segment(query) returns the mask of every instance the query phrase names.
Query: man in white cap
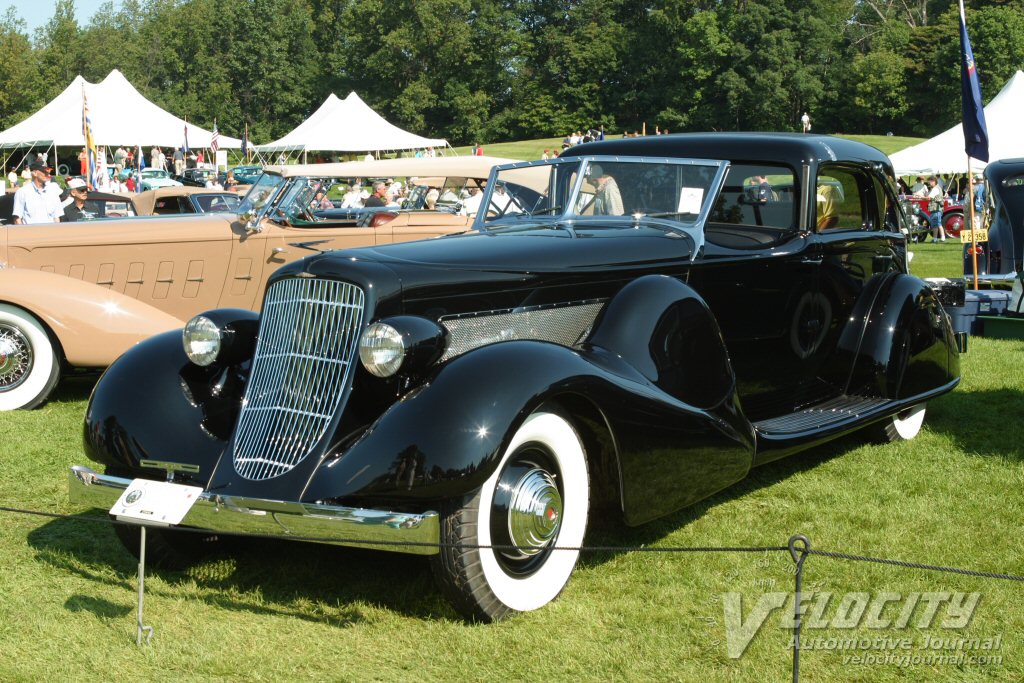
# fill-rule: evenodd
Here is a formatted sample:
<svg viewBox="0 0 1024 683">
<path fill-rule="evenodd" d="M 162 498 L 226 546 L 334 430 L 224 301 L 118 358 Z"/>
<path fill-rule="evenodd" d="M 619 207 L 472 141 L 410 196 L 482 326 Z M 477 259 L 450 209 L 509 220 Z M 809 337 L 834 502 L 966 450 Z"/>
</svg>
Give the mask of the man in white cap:
<svg viewBox="0 0 1024 683">
<path fill-rule="evenodd" d="M 68 183 L 68 187 L 72 201 L 65 207 L 61 218 L 61 222 L 75 222 L 90 219 L 91 215 L 84 211 L 85 202 L 88 194 L 88 190 L 86 182 L 80 178 L 72 178 Z"/>
</svg>

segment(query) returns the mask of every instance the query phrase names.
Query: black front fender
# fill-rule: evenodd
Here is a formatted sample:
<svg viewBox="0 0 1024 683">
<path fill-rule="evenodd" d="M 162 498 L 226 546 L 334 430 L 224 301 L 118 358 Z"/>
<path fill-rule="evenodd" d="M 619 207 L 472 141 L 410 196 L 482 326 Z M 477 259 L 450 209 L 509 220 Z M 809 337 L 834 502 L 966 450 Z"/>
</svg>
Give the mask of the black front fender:
<svg viewBox="0 0 1024 683">
<path fill-rule="evenodd" d="M 622 505 L 627 523 L 641 523 L 698 500 L 742 478 L 751 466 L 753 447 L 749 427 L 736 410 L 732 394 L 713 406 L 695 407 L 676 398 L 613 353 L 595 345 L 576 350 L 545 342 L 515 341 L 483 347 L 455 359 L 438 369 L 430 378 L 391 407 L 349 448 L 328 453 L 305 493 L 304 500 L 375 501 L 412 505 L 464 495 L 480 487 L 491 474 L 515 431 L 530 413 L 542 406 L 557 406 L 574 422 L 573 407 L 583 400 L 601 416 L 614 447 Z"/>
<path fill-rule="evenodd" d="M 243 380 L 237 368 L 207 369 L 192 364 L 184 354 L 181 331 L 172 331 L 146 339 L 125 353 L 106 370 L 93 391 L 84 421 L 84 450 L 89 458 L 117 471 L 139 473 L 143 459 L 199 466 L 199 473 L 179 475 L 180 480 L 204 487 L 227 442 L 238 411 Z M 165 474 L 158 470 L 152 473 L 155 479 Z"/>
</svg>

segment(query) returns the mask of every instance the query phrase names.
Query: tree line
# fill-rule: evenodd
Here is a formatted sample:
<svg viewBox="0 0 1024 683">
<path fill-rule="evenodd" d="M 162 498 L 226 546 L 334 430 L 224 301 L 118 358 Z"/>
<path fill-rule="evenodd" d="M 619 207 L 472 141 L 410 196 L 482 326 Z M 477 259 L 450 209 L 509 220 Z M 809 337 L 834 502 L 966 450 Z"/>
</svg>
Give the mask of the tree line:
<svg viewBox="0 0 1024 683">
<path fill-rule="evenodd" d="M 53 17 L 32 35 L 11 7 L 0 21 L 0 130 L 19 122 L 65 88 L 79 74 L 96 83 L 117 67 L 145 96 L 173 113 L 210 129 L 215 116 L 221 132 L 239 138 L 247 124 L 250 140 L 260 144 L 278 138 L 310 115 L 332 91 L 343 98 L 352 90 L 391 122 L 416 133 L 461 144 L 568 135 L 569 131 L 602 126 L 611 133 L 658 127 L 675 132 L 691 130 L 799 130 L 802 112 L 810 112 L 814 131 L 931 136 L 960 120 L 958 6 L 955 0 L 601 0 L 125 0 L 116 8 L 108 2 L 83 26 L 75 20 L 74 0 L 57 0 Z M 1024 4 L 1019 0 L 967 0 L 968 24 L 986 103 L 1024 63 Z"/>
</svg>

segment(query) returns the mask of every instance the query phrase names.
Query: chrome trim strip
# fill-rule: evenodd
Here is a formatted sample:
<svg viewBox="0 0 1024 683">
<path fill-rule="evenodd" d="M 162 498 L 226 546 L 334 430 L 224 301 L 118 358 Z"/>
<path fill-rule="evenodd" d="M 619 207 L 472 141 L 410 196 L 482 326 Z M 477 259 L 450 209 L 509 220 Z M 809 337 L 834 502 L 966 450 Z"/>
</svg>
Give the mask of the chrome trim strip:
<svg viewBox="0 0 1024 683">
<path fill-rule="evenodd" d="M 453 315 L 440 318 L 439 322 L 448 331 L 448 342 L 441 363 L 481 346 L 502 341 L 525 340 L 546 341 L 569 347 L 579 343 L 591 327 L 605 304 L 605 300 L 599 299 L 474 313 Z"/>
<path fill-rule="evenodd" d="M 223 532 L 269 535 L 287 539 L 296 537 L 321 543 L 386 550 L 410 554 L 427 555 L 437 554 L 440 536 L 438 513 L 431 511 L 415 514 L 380 510 L 218 495 L 205 490 L 180 525 Z M 69 474 L 69 492 L 72 503 L 109 510 L 132 480 L 98 473 L 85 466 L 71 466 Z"/>
</svg>

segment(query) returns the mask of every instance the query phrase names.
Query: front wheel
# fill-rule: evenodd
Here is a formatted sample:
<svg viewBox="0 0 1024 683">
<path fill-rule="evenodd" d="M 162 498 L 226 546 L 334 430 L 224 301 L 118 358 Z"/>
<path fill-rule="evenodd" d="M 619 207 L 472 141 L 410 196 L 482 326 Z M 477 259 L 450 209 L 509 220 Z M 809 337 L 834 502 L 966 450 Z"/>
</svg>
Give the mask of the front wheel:
<svg viewBox="0 0 1024 683">
<path fill-rule="evenodd" d="M 565 586 L 575 566 L 586 530 L 589 508 L 589 478 L 585 453 L 580 439 L 573 427 L 559 415 L 540 411 L 530 416 L 515 434 L 496 469 L 478 491 L 450 505 L 442 514 L 442 548 L 432 561 L 436 580 L 457 609 L 471 620 L 494 621 L 511 613 L 538 609 L 554 599 Z"/>
<path fill-rule="evenodd" d="M 43 403 L 54 389 L 59 379 L 60 359 L 46 330 L 37 319 L 22 309 L 6 304 L 0 304 L 0 410 L 31 409 Z"/>
</svg>

